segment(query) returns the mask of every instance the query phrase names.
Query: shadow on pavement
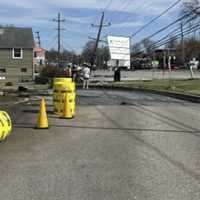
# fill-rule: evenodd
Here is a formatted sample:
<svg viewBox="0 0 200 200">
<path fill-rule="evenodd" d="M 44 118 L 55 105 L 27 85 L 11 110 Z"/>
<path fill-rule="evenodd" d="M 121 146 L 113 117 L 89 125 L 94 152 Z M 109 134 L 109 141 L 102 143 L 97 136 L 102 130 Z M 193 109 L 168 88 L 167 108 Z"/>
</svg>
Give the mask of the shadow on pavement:
<svg viewBox="0 0 200 200">
<path fill-rule="evenodd" d="M 23 110 L 24 113 L 30 113 L 34 114 L 39 113 L 39 110 L 34 109 L 36 110 L 31 109 L 33 110 L 29 109 L 26 109 L 28 110 Z M 47 111 L 48 114 L 54 114 L 54 112 L 52 111 Z"/>
<path fill-rule="evenodd" d="M 50 127 L 65 128 L 83 129 L 103 130 L 110 130 L 127 131 L 145 132 L 163 133 L 200 133 L 200 130 L 192 131 L 177 130 L 167 129 L 169 130 L 163 129 L 152 129 L 134 128 L 124 128 L 106 127 L 99 127 L 85 126 L 81 126 L 63 125 L 59 125 L 51 124 Z M 14 123 L 14 128 L 35 128 L 35 124 L 18 123 Z"/>
</svg>

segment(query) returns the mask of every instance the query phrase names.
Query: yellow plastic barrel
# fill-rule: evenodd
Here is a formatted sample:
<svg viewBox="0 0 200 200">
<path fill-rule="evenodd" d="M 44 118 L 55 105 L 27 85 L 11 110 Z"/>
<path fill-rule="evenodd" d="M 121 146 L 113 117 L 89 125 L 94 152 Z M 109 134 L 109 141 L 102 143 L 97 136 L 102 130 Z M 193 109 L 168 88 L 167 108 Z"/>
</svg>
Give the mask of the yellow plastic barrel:
<svg viewBox="0 0 200 200">
<path fill-rule="evenodd" d="M 62 108 L 60 116 L 63 118 L 68 119 L 72 119 L 73 117 L 72 113 L 71 98 L 71 93 L 65 93 L 64 101 L 63 104 L 63 108 Z"/>
<path fill-rule="evenodd" d="M 9 116 L 6 112 L 2 111 L 0 111 L 0 141 L 4 140 L 9 134 L 10 136 L 10 134 L 12 130 L 12 124 L 11 120 Z"/>
<path fill-rule="evenodd" d="M 9 114 L 4 111 L 0 111 L 0 116 L 3 120 L 5 123 L 6 128 L 7 136 L 10 135 L 10 134 L 12 130 L 12 123 L 9 115 L 7 115 Z"/>
<path fill-rule="evenodd" d="M 54 112 L 55 114 L 59 114 L 60 112 L 60 101 L 62 101 L 60 93 L 61 90 L 59 89 L 62 88 L 62 82 L 59 82 L 54 85 L 53 94 L 53 102 Z"/>
<path fill-rule="evenodd" d="M 54 78 L 53 93 L 53 101 L 54 113 L 56 114 L 60 114 L 61 106 L 62 102 L 61 95 L 60 93 L 62 88 L 63 88 L 63 85 L 65 85 L 69 84 L 72 80 L 71 78 Z"/>
<path fill-rule="evenodd" d="M 73 101 L 72 94 L 73 94 L 71 84 L 67 84 L 69 85 L 62 85 L 62 87 L 60 89 L 60 100 L 61 98 L 60 105 L 60 111 L 61 115 L 63 113 L 63 109 L 65 101 L 65 98 L 67 94 L 67 97 L 68 101 L 67 106 L 71 108 L 68 109 L 72 110 L 72 105 Z"/>
<path fill-rule="evenodd" d="M 74 91 L 71 95 L 71 104 L 72 112 L 73 118 L 75 116 L 76 108 L 76 94 Z"/>
<path fill-rule="evenodd" d="M 53 95 L 53 99 L 54 113 L 57 114 L 62 115 L 63 113 L 64 103 L 66 94 L 68 95 L 69 103 L 67 104 L 70 108 L 72 110 L 73 116 L 75 116 L 76 104 L 76 87 L 75 82 L 72 81 L 72 78 L 54 78 L 54 82 L 53 89 L 54 90 Z"/>
<path fill-rule="evenodd" d="M 4 140 L 6 136 L 6 130 L 4 122 L 0 117 L 0 141 Z"/>
<path fill-rule="evenodd" d="M 72 94 L 71 95 L 72 103 L 71 101 L 72 112 L 73 118 L 75 116 L 76 104 L 76 87 L 75 82 L 72 82 L 71 85 Z"/>
<path fill-rule="evenodd" d="M 54 81 L 54 85 L 57 83 L 66 83 L 66 84 L 70 82 L 71 83 L 72 82 L 72 78 L 54 78 L 53 83 Z"/>
</svg>

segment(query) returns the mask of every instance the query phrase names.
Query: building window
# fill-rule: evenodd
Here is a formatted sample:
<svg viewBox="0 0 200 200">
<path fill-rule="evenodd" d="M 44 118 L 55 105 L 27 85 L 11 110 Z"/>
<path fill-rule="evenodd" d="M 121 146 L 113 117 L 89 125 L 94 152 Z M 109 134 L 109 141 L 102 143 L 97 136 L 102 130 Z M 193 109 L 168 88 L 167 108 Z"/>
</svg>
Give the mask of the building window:
<svg viewBox="0 0 200 200">
<path fill-rule="evenodd" d="M 0 68 L 0 73 L 6 73 L 6 69 L 4 68 Z"/>
<path fill-rule="evenodd" d="M 14 48 L 13 51 L 13 59 L 22 59 L 23 57 L 23 53 L 22 49 L 18 48 Z"/>
<path fill-rule="evenodd" d="M 21 72 L 26 73 L 27 72 L 27 68 L 21 68 Z"/>
</svg>

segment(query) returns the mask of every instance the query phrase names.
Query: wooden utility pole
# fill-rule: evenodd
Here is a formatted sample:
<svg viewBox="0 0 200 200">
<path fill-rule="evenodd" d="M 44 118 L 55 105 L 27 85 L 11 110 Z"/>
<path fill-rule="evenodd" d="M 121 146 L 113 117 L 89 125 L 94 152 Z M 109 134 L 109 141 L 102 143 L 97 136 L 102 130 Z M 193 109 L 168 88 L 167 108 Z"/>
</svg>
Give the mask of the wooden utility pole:
<svg viewBox="0 0 200 200">
<path fill-rule="evenodd" d="M 91 64 L 91 70 L 93 67 L 95 62 L 97 50 L 100 39 L 101 34 L 102 30 L 103 27 L 107 27 L 111 25 L 110 23 L 109 23 L 105 25 L 103 24 L 104 20 L 104 13 L 103 11 L 100 23 L 100 25 L 96 25 L 92 24 L 92 27 L 97 27 L 99 28 L 96 41 L 94 47 L 93 52 L 91 58 L 91 62 L 90 60 Z"/>
<path fill-rule="evenodd" d="M 58 26 L 56 30 L 58 31 L 58 43 L 57 41 L 58 45 L 58 55 L 57 62 L 59 68 L 60 66 L 60 60 L 61 46 L 61 30 L 65 30 L 61 28 L 61 23 L 66 21 L 64 20 L 66 19 L 61 19 L 61 16 L 59 12 L 58 14 L 58 18 L 57 19 L 53 19 L 54 22 L 58 22 L 57 23 Z"/>
</svg>

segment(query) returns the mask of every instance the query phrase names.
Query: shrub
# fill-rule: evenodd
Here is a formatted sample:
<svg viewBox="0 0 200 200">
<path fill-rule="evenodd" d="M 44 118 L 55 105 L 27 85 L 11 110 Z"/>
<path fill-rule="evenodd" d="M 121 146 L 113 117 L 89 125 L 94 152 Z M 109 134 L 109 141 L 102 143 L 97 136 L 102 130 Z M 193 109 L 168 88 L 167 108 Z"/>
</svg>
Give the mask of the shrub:
<svg viewBox="0 0 200 200">
<path fill-rule="evenodd" d="M 11 82 L 7 82 L 6 81 L 5 86 L 13 86 L 13 83 Z"/>
</svg>

